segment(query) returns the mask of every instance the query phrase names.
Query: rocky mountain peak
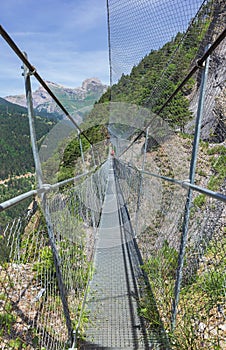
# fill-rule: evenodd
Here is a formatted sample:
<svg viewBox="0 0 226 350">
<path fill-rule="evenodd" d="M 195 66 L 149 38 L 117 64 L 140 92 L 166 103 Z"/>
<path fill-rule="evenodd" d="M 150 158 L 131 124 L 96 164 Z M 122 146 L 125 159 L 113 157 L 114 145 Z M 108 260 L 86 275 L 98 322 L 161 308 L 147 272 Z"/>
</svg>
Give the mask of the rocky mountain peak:
<svg viewBox="0 0 226 350">
<path fill-rule="evenodd" d="M 82 89 L 86 90 L 87 91 L 95 89 L 101 87 L 102 85 L 101 81 L 97 78 L 91 78 L 84 80 L 82 83 Z"/>
<path fill-rule="evenodd" d="M 89 107 L 91 108 L 95 101 L 97 101 L 106 90 L 108 86 L 103 84 L 98 78 L 88 78 L 83 81 L 81 87 L 73 88 L 66 87 L 62 85 L 58 84 L 54 82 L 46 81 L 47 84 L 52 91 L 64 105 L 69 112 L 69 113 L 76 114 L 80 110 L 85 107 Z M 54 113 L 61 114 L 61 112 L 56 105 L 56 104 L 41 85 L 37 90 L 33 92 L 33 102 L 34 108 L 39 111 L 46 111 L 49 113 Z M 26 102 L 25 95 L 18 95 L 14 96 L 8 96 L 4 98 L 11 103 L 17 104 L 21 106 L 26 106 Z"/>
</svg>

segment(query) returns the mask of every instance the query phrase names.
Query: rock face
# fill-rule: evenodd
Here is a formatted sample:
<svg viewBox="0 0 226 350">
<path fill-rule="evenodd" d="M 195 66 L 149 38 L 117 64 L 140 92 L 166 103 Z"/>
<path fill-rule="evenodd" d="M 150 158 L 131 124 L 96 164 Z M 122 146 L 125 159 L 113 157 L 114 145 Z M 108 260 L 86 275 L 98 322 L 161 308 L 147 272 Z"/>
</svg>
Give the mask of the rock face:
<svg viewBox="0 0 226 350">
<path fill-rule="evenodd" d="M 226 43 L 224 39 L 212 54 L 210 58 L 210 62 L 205 94 L 205 100 L 201 132 L 201 138 L 206 141 L 217 143 L 220 143 L 224 141 L 226 137 L 226 63 Z M 216 39 L 218 34 L 223 31 L 226 18 L 226 6 L 225 1 L 219 0 L 215 10 L 216 12 L 212 25 L 207 35 L 206 42 L 214 42 Z M 190 97 L 190 109 L 194 116 L 196 115 L 200 91 L 200 76 L 198 73 L 196 87 Z M 194 129 L 195 120 L 191 121 L 185 129 L 186 132 L 193 133 Z"/>
<path fill-rule="evenodd" d="M 93 105 L 107 89 L 107 86 L 101 83 L 101 81 L 97 78 L 90 78 L 83 81 L 82 86 L 77 88 L 68 88 L 64 86 L 51 82 L 46 82 L 49 87 L 52 91 L 58 98 L 68 111 L 70 113 L 81 117 L 85 111 L 89 110 Z M 49 113 L 58 113 L 59 115 L 63 115 L 59 109 L 56 104 L 42 86 L 32 93 L 33 99 L 33 105 L 36 110 L 41 111 L 45 110 Z M 15 96 L 9 96 L 4 98 L 8 101 L 22 106 L 26 106 L 26 102 L 25 95 L 19 95 Z"/>
<path fill-rule="evenodd" d="M 226 86 L 225 82 L 226 72 L 225 68 L 226 66 L 226 44 L 224 43 L 216 51 L 212 56 L 208 77 L 206 88 L 204 109 L 203 116 L 201 131 L 201 138 L 206 141 L 220 143 L 224 141 L 226 137 Z M 200 90 L 198 88 L 196 92 L 193 96 L 190 103 L 190 110 L 196 115 Z M 187 125 L 186 131 L 190 133 L 194 133 L 194 120 Z"/>
</svg>

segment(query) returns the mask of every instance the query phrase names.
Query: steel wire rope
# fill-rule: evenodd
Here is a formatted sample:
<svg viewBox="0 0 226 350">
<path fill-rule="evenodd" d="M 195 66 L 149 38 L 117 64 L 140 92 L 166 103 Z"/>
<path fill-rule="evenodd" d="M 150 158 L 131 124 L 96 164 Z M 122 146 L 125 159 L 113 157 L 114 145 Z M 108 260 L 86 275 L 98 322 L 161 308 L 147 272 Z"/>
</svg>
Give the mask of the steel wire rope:
<svg viewBox="0 0 226 350">
<path fill-rule="evenodd" d="M 8 235 L 7 234 L 8 229 L 9 230 L 9 234 L 7 238 L 7 245 L 11 244 L 10 243 L 11 237 L 13 234 L 13 227 L 15 226 L 18 219 L 14 219 L 11 226 L 10 227 L 10 223 L 9 223 L 4 231 L 4 236 Z"/>
<path fill-rule="evenodd" d="M 160 109 L 156 112 L 156 117 L 160 115 L 165 108 L 172 100 L 188 81 L 199 69 L 203 67 L 203 65 L 206 60 L 223 40 L 225 39 L 226 35 L 226 27 L 209 48 L 197 62 L 197 63 L 190 71 L 187 75 L 175 90 L 170 96 L 164 103 Z M 153 121 L 150 121 L 145 127 L 135 138 L 123 151 L 119 156 L 119 158 L 126 152 L 129 150 L 132 145 L 133 144 L 140 138 L 145 130 L 150 126 Z"/>
<path fill-rule="evenodd" d="M 35 68 L 24 55 L 23 53 L 2 26 L 0 24 L 0 33 L 4 39 L 8 44 L 11 48 L 21 60 L 24 64 L 29 70 L 30 74 L 32 74 L 38 81 L 49 94 L 60 108 L 63 112 L 70 120 L 77 129 L 84 137 L 92 147 L 92 143 L 86 135 L 80 128 L 73 118 L 69 113 L 67 110 L 55 95 L 42 78 L 38 73 Z"/>
<path fill-rule="evenodd" d="M 129 164 L 126 164 L 126 166 L 137 170 L 137 171 L 153 177 L 159 178 L 166 181 L 170 182 L 185 188 L 191 188 L 194 190 L 203 194 L 205 194 L 210 197 L 212 197 L 220 201 L 225 202 L 226 202 L 226 195 L 225 195 L 222 193 L 217 192 L 192 184 L 185 180 L 186 181 L 183 181 L 173 178 L 168 177 L 163 175 L 152 173 L 148 171 L 143 170 Z M 117 161 L 120 162 L 123 164 L 124 163 L 120 160 Z"/>
<path fill-rule="evenodd" d="M 168 66 L 169 68 L 170 63 L 172 63 L 176 55 L 180 49 L 186 37 L 190 34 L 189 31 L 192 27 L 198 16 L 199 12 L 206 1 L 207 0 L 203 0 L 203 2 L 200 6 L 195 16 L 192 20 L 186 31 L 181 38 L 177 46 L 173 52 L 172 53 L 166 65 L 161 73 L 161 74 L 158 80 L 160 83 L 161 84 L 162 79 L 167 72 Z M 156 82 L 154 85 L 150 96 L 148 96 L 149 101 L 153 97 L 159 88 L 160 92 L 162 90 L 159 86 L 159 83 Z M 170 77 L 167 78 L 170 79 Z"/>
</svg>

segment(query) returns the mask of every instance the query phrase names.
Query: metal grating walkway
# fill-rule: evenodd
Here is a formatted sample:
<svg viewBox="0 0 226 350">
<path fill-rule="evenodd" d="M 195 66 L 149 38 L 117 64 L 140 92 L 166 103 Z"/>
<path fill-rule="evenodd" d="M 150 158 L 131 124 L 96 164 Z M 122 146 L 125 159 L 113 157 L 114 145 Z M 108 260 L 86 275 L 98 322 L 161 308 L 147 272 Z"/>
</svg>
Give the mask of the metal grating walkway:
<svg viewBox="0 0 226 350">
<path fill-rule="evenodd" d="M 141 325 L 141 321 L 137 313 L 136 289 L 126 246 L 123 235 L 123 227 L 120 226 L 119 212 L 117 202 L 115 181 L 112 166 L 109 171 L 109 176 L 107 188 L 98 235 L 97 247 L 94 264 L 94 275 L 90 287 L 87 304 L 87 308 L 89 313 L 89 320 L 88 329 L 86 333 L 86 340 L 82 347 L 84 349 L 147 349 L 145 333 Z"/>
</svg>

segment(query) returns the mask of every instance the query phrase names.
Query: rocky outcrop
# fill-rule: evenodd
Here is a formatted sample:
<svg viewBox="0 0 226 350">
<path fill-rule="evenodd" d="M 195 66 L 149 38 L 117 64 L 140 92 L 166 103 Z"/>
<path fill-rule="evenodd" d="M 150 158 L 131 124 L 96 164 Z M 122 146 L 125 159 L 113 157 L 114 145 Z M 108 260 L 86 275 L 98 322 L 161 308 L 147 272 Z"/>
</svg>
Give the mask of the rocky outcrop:
<svg viewBox="0 0 226 350">
<path fill-rule="evenodd" d="M 220 143 L 224 141 L 226 137 L 226 86 L 225 82 L 226 74 L 226 42 L 212 55 L 206 89 L 205 98 L 205 102 L 202 122 L 201 133 L 201 138 L 206 141 Z M 200 90 L 198 88 L 196 92 L 193 96 L 190 103 L 190 109 L 194 115 L 196 115 Z M 184 130 L 189 133 L 194 133 L 194 128 L 195 120 L 191 121 Z"/>
<path fill-rule="evenodd" d="M 95 101 L 97 101 L 100 97 L 106 90 L 107 86 L 101 83 L 101 81 L 97 78 L 90 78 L 85 80 L 84 80 L 81 87 L 74 88 L 70 88 L 48 81 L 46 82 L 49 87 L 52 91 L 59 99 L 67 109 L 72 115 L 78 114 L 81 116 L 80 110 L 86 107 L 92 107 Z M 56 105 L 56 104 L 42 86 L 33 92 L 33 103 L 34 107 L 37 111 L 41 111 L 45 110 L 49 113 L 56 113 L 60 114 L 62 113 Z M 15 96 L 9 96 L 4 98 L 8 101 L 22 106 L 26 106 L 26 100 L 24 95 L 19 95 Z"/>
<path fill-rule="evenodd" d="M 201 138 L 206 141 L 220 143 L 224 141 L 226 137 L 226 42 L 224 39 L 210 57 L 210 63 L 206 88 L 205 97 L 205 103 L 204 107 L 201 131 Z M 223 31 L 226 18 L 226 5 L 224 1 L 219 0 L 215 10 L 216 13 L 213 16 L 213 20 L 205 39 L 205 44 L 209 43 L 213 43 L 219 33 Z M 190 100 L 190 109 L 194 116 L 196 115 L 200 91 L 200 73 L 197 76 L 197 82 L 194 90 L 189 98 Z M 186 125 L 185 131 L 193 134 L 194 130 L 195 119 Z"/>
</svg>

